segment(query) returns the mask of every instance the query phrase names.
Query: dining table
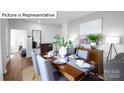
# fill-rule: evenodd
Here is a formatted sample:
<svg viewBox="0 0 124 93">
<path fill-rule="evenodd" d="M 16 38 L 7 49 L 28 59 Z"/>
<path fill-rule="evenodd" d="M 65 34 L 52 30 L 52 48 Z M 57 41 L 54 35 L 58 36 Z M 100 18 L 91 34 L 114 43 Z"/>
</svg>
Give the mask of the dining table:
<svg viewBox="0 0 124 93">
<path fill-rule="evenodd" d="M 51 61 L 52 66 L 58 71 L 65 77 L 69 80 L 72 81 L 77 81 L 82 79 L 85 78 L 86 75 L 95 68 L 95 65 L 91 63 L 93 62 L 86 62 L 91 65 L 91 68 L 82 69 L 78 67 L 75 63 L 76 63 L 76 60 L 80 60 L 79 58 L 75 59 L 77 58 L 73 59 L 66 60 L 68 61 L 62 64 L 57 64 L 56 65 L 55 60 L 59 59 L 58 58 L 54 56 L 48 57 L 46 57 L 44 56 L 48 54 L 46 53 L 40 55 L 45 59 L 47 59 L 50 63 Z"/>
</svg>

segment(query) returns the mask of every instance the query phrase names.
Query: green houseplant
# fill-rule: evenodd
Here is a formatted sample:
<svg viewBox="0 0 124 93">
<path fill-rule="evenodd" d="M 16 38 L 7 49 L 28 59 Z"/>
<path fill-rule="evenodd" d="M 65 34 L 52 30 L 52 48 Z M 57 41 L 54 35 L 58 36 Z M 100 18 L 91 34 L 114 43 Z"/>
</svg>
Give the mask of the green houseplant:
<svg viewBox="0 0 124 93">
<path fill-rule="evenodd" d="M 98 41 L 102 39 L 102 35 L 100 34 L 90 34 L 86 36 L 88 37 L 87 38 L 90 40 L 91 44 L 90 42 L 91 46 L 92 49 L 96 49 L 97 45 L 98 42 L 100 42 Z"/>
<path fill-rule="evenodd" d="M 87 38 L 93 42 L 96 42 L 102 39 L 102 35 L 100 34 L 91 34 L 87 35 Z"/>
<path fill-rule="evenodd" d="M 65 41 L 64 37 L 58 36 L 56 36 L 54 41 L 51 43 L 57 47 L 58 45 L 60 47 L 59 51 L 59 55 L 60 54 L 63 59 L 64 57 L 67 53 L 67 48 L 72 48 L 73 46 L 73 42 L 71 40 Z"/>
<path fill-rule="evenodd" d="M 65 41 L 64 37 L 58 36 L 56 36 L 54 41 L 51 43 L 54 44 L 56 46 L 64 47 L 68 48 L 72 48 L 73 46 L 73 42 L 71 40 Z"/>
</svg>

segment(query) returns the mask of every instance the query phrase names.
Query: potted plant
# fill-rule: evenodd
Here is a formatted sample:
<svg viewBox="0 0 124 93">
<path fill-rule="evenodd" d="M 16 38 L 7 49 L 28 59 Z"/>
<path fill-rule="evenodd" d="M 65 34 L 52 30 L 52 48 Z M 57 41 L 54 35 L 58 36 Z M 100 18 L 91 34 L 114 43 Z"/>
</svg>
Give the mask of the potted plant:
<svg viewBox="0 0 124 93">
<path fill-rule="evenodd" d="M 97 45 L 98 42 L 100 42 L 98 41 L 102 39 L 102 35 L 100 34 L 91 34 L 87 35 L 87 37 L 90 41 L 91 47 L 92 49 L 96 49 Z"/>
<path fill-rule="evenodd" d="M 55 45 L 55 46 L 59 46 L 60 47 L 59 52 L 60 55 L 63 59 L 64 57 L 67 53 L 67 48 L 69 48 L 73 47 L 73 44 L 71 40 L 67 41 L 65 41 L 64 37 L 56 36 L 55 39 L 55 41 L 51 43 Z"/>
</svg>

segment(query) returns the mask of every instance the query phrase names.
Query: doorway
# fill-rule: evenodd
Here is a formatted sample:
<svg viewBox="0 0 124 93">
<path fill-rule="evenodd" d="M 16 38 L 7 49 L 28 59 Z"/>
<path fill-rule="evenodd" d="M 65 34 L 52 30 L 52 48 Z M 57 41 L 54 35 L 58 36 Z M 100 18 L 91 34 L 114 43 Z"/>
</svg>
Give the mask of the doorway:
<svg viewBox="0 0 124 93">
<path fill-rule="evenodd" d="M 11 46 L 10 51 L 11 59 L 15 54 L 19 54 L 22 50 L 26 50 L 25 51 L 26 54 L 27 46 L 27 31 L 23 30 L 13 29 L 10 30 L 11 33 L 10 36 L 11 34 L 10 39 L 10 48 Z"/>
</svg>

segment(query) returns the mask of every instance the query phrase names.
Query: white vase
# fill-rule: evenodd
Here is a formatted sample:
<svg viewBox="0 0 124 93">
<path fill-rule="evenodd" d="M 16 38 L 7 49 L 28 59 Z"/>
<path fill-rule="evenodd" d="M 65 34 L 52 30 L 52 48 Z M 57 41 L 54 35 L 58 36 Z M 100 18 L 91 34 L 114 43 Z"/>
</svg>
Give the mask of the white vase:
<svg viewBox="0 0 124 93">
<path fill-rule="evenodd" d="M 59 53 L 62 58 L 64 58 L 67 53 L 67 49 L 65 47 L 61 47 L 59 50 Z"/>
<path fill-rule="evenodd" d="M 92 49 L 93 47 L 95 49 L 97 45 L 96 46 L 96 42 L 91 42 L 90 44 Z"/>
</svg>

